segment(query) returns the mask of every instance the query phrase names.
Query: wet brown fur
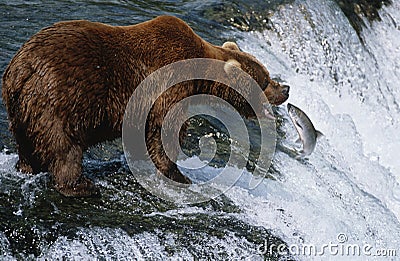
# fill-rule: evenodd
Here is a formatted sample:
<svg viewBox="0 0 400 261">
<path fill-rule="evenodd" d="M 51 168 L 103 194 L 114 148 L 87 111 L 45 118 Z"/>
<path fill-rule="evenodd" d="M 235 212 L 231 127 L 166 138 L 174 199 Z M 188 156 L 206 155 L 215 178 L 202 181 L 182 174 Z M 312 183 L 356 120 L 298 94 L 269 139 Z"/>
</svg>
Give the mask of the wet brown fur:
<svg viewBox="0 0 400 261">
<path fill-rule="evenodd" d="M 235 44 L 229 42 L 224 48 L 212 45 L 202 39 L 182 20 L 169 16 L 163 16 L 132 26 L 113 26 L 86 21 L 71 21 L 57 23 L 40 31 L 24 44 L 11 61 L 3 76 L 2 94 L 9 116 L 10 128 L 16 139 L 19 157 L 17 166 L 22 172 L 37 173 L 41 171 L 51 171 L 55 187 L 61 194 L 68 196 L 86 196 L 92 194 L 95 190 L 93 183 L 82 175 L 81 163 L 83 152 L 89 147 L 99 142 L 120 137 L 123 118 L 126 105 L 134 90 L 146 76 L 165 65 L 181 60 L 193 58 L 211 58 L 223 61 L 234 59 L 240 63 L 242 69 L 253 77 L 263 89 L 269 101 L 273 104 L 279 104 L 287 99 L 287 92 L 283 86 L 271 80 L 265 67 L 252 56 L 239 50 Z M 160 129 L 163 117 L 171 105 L 185 97 L 197 92 L 219 95 L 240 105 L 244 101 L 216 83 L 196 81 L 196 83 L 186 83 L 172 89 L 155 103 L 155 112 L 149 118 L 147 130 Z M 169 178 L 182 183 L 190 182 L 165 155 L 160 144 L 160 132 L 147 131 L 146 138 L 150 156 L 160 171 Z"/>
</svg>

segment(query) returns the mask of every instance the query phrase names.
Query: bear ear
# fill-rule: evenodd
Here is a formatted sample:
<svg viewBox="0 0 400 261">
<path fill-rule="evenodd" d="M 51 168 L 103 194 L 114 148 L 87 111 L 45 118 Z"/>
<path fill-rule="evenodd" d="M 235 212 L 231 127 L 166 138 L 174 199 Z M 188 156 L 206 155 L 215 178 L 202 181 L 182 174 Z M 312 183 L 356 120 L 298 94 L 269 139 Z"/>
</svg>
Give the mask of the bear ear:
<svg viewBox="0 0 400 261">
<path fill-rule="evenodd" d="M 226 62 L 224 66 L 224 70 L 227 74 L 231 74 L 229 73 L 231 72 L 233 67 L 241 68 L 241 64 L 236 60 L 234 59 L 230 59 L 227 61 Z"/>
<path fill-rule="evenodd" d="M 230 41 L 226 42 L 222 45 L 222 48 L 230 49 L 231 50 L 240 51 L 240 50 L 236 43 L 232 42 L 228 42 Z"/>
</svg>

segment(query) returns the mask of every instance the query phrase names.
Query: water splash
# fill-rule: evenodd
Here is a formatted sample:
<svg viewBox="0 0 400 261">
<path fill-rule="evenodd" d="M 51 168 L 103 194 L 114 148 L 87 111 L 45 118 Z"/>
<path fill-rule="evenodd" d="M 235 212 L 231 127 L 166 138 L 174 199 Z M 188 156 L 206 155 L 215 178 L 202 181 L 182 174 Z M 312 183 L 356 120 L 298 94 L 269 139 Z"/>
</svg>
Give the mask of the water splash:
<svg viewBox="0 0 400 261">
<path fill-rule="evenodd" d="M 398 194 L 400 177 L 400 161 L 395 159 L 400 151 L 399 106 L 400 96 L 396 85 L 400 80 L 398 72 L 400 58 L 399 53 L 400 35 L 398 26 L 400 1 L 395 1 L 392 6 L 384 8 L 381 12 L 383 20 L 373 24 L 361 33 L 366 45 L 361 42 L 334 1 L 298 1 L 291 5 L 284 6 L 271 18 L 273 30 L 260 33 L 241 34 L 240 47 L 256 56 L 267 65 L 272 75 L 285 79 L 292 87 L 289 101 L 299 106 L 310 116 L 316 127 L 326 135 L 317 145 L 317 149 L 307 162 L 297 162 L 283 152 L 277 153 L 275 166 L 283 176 L 279 181 L 268 181 L 271 192 L 266 191 L 265 201 L 247 205 L 241 196 L 234 199 L 242 202 L 254 223 L 263 224 L 267 227 L 275 227 L 278 234 L 292 243 L 309 242 L 321 245 L 334 240 L 339 233 L 346 233 L 352 243 L 368 242 L 378 247 L 395 247 L 399 245 L 400 225 L 400 203 Z M 296 146 L 291 140 L 297 135 L 284 112 L 280 109 L 284 122 L 282 128 L 288 139 L 282 142 L 282 146 Z"/>
</svg>

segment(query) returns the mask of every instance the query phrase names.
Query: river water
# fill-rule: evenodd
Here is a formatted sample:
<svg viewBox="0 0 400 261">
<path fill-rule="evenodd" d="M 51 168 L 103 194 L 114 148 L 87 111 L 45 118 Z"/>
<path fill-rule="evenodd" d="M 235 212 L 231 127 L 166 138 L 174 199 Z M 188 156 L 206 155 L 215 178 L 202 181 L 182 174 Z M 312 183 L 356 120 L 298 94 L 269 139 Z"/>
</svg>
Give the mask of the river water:
<svg viewBox="0 0 400 261">
<path fill-rule="evenodd" d="M 306 160 L 295 160 L 289 151 L 296 146 L 297 134 L 289 119 L 284 106 L 276 108 L 278 134 L 277 149 L 267 177 L 256 189 L 250 190 L 238 183 L 224 194 L 211 201 L 192 205 L 179 205 L 157 198 L 136 182 L 124 159 L 120 140 L 99 145 L 89 151 L 84 158 L 84 174 L 95 180 L 102 192 L 102 198 L 86 199 L 68 199 L 61 196 L 50 186 L 48 173 L 31 176 L 17 172 L 14 167 L 17 160 L 14 141 L 7 129 L 7 117 L 3 104 L 0 111 L 0 259 L 8 260 L 43 259 L 153 260 L 180 259 L 319 260 L 399 260 L 400 251 L 400 112 L 400 1 L 396 0 L 379 10 L 381 21 L 370 22 L 364 19 L 365 25 L 360 33 L 355 31 L 335 1 L 239 1 L 230 3 L 214 1 L 114 1 L 16 1 L 0 3 L 0 69 L 2 73 L 13 55 L 28 38 L 43 27 L 60 20 L 85 19 L 118 25 L 127 25 L 150 19 L 161 14 L 175 15 L 187 21 L 197 33 L 211 43 L 220 44 L 227 40 L 235 40 L 243 50 L 253 54 L 266 65 L 273 77 L 284 79 L 291 87 L 290 102 L 304 110 L 324 136 L 318 143 L 315 152 Z M 212 175 L 219 172 L 219 166 L 207 166 L 200 175 Z M 198 161 L 197 156 L 192 156 L 185 164 Z M 204 130 L 198 124 L 194 131 Z M 246 177 L 253 175 L 245 170 Z"/>
</svg>

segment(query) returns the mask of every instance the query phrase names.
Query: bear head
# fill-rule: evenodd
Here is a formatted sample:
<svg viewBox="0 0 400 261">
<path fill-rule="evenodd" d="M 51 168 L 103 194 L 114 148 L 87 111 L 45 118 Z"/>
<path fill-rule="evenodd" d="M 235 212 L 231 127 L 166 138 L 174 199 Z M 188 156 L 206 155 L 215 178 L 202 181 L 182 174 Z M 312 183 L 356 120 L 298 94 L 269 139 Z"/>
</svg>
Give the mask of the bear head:
<svg viewBox="0 0 400 261">
<path fill-rule="evenodd" d="M 275 81 L 270 78 L 268 70 L 255 57 L 248 53 L 244 52 L 240 50 L 236 43 L 231 42 L 227 42 L 222 45 L 222 48 L 226 49 L 231 51 L 233 59 L 228 59 L 227 62 L 228 66 L 225 70 L 229 70 L 229 66 L 234 66 L 238 67 L 244 71 L 252 77 L 259 85 L 262 89 L 268 100 L 272 105 L 280 105 L 288 99 L 290 87 L 287 85 L 283 85 Z"/>
</svg>

